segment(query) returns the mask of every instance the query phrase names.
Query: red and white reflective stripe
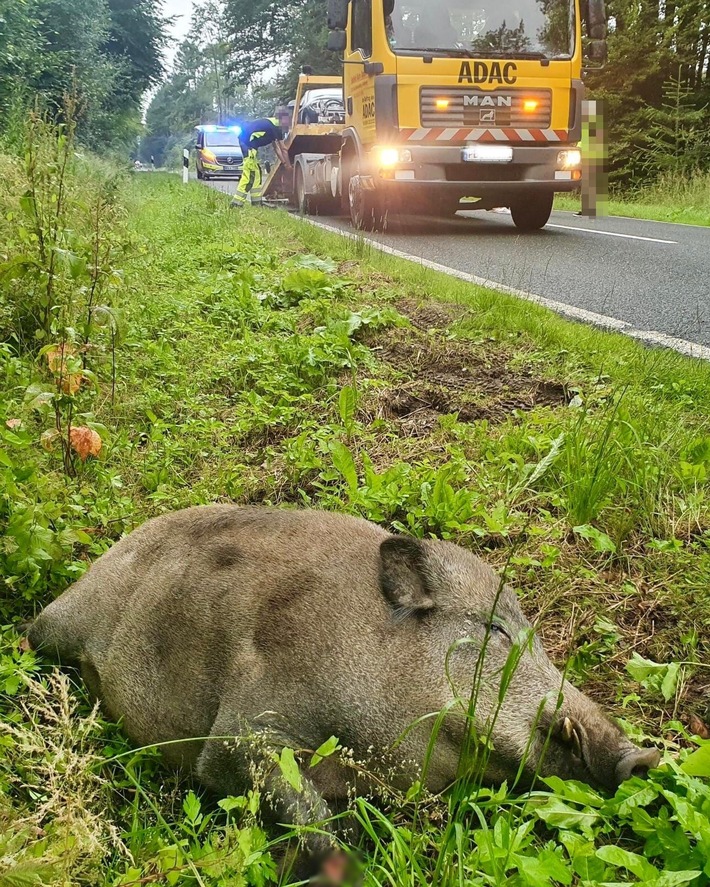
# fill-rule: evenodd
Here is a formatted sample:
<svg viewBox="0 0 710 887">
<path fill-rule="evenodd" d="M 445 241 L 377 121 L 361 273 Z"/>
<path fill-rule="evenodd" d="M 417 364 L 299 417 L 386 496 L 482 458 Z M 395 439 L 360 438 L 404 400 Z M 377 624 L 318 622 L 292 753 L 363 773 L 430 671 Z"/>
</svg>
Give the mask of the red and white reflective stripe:
<svg viewBox="0 0 710 887">
<path fill-rule="evenodd" d="M 418 129 L 402 129 L 400 133 L 404 140 L 412 142 L 438 143 L 447 142 L 467 143 L 472 142 L 512 142 L 535 143 L 564 142 L 568 140 L 568 131 L 564 130 L 541 129 L 494 128 L 490 129 L 446 128 L 420 128 Z"/>
</svg>

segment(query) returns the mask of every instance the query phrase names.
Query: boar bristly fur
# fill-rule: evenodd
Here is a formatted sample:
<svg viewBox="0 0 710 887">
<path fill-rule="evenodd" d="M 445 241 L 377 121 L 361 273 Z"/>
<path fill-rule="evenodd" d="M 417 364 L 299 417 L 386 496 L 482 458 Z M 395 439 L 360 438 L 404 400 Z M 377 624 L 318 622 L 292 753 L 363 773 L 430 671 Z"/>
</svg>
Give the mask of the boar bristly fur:
<svg viewBox="0 0 710 887">
<path fill-rule="evenodd" d="M 658 752 L 636 748 L 594 702 L 567 683 L 545 654 L 514 594 L 491 569 L 469 551 L 449 543 L 394 536 L 364 520 L 322 512 L 217 506 L 189 509 L 149 521 L 103 555 L 77 583 L 41 613 L 28 634 L 31 645 L 79 667 L 90 690 L 137 744 L 169 743 L 163 752 L 170 763 L 190 767 L 206 787 L 221 796 L 242 793 L 260 773 L 267 814 L 276 822 L 303 825 L 324 822 L 346 802 L 355 772 L 331 759 L 302 775 L 302 791 L 296 791 L 273 762 L 280 749 L 314 750 L 333 735 L 360 761 L 395 760 L 388 777 L 403 786 L 417 778 L 438 712 L 448 709 L 425 773 L 427 786 L 438 793 L 462 774 L 462 747 L 469 729 L 491 739 L 486 778 L 493 782 L 536 773 L 584 780 L 611 789 L 628 776 L 656 765 Z M 302 871 L 316 869 L 331 850 L 327 836 L 311 832 L 305 841 Z M 498 692 L 511 655 L 519 659 L 501 704 Z"/>
</svg>

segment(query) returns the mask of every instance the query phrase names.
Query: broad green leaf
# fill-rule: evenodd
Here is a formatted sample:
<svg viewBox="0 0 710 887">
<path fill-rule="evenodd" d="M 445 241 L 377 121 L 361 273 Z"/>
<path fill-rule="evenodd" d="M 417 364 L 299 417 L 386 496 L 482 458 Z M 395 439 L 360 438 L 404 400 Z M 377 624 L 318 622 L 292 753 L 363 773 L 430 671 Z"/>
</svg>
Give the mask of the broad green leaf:
<svg viewBox="0 0 710 887">
<path fill-rule="evenodd" d="M 606 809 L 610 809 L 621 816 L 628 816 L 634 808 L 647 806 L 659 796 L 659 790 L 653 784 L 639 778 L 635 777 L 626 782 L 618 789 L 616 794 Z"/>
<path fill-rule="evenodd" d="M 19 256 L 7 262 L 0 264 L 0 280 L 5 280 L 12 281 L 20 279 L 31 273 L 35 274 L 39 271 L 39 266 L 33 258 L 28 256 Z"/>
<path fill-rule="evenodd" d="M 680 669 L 680 663 L 669 664 L 661 685 L 661 691 L 665 701 L 669 701 L 675 697 Z"/>
<path fill-rule="evenodd" d="M 598 849 L 596 854 L 601 860 L 617 867 L 625 868 L 641 880 L 656 880 L 660 873 L 652 864 L 642 856 L 613 845 L 606 845 Z"/>
<path fill-rule="evenodd" d="M 555 795 L 566 800 L 592 807 L 602 807 L 605 802 L 603 798 L 595 791 L 585 784 L 571 780 L 565 781 L 555 775 L 541 780 L 551 788 Z"/>
<path fill-rule="evenodd" d="M 633 679 L 640 683 L 646 681 L 651 677 L 664 673 L 667 667 L 666 665 L 657 663 L 653 661 L 640 656 L 637 652 L 633 652 L 631 660 L 626 664 L 626 669 Z"/>
<path fill-rule="evenodd" d="M 565 885 L 571 885 L 573 878 L 571 870 L 565 863 L 553 850 L 546 848 L 533 857 L 518 855 L 515 858 L 524 883 L 533 887 L 548 887 L 553 882 Z"/>
<path fill-rule="evenodd" d="M 336 272 L 338 268 L 336 262 L 331 259 L 326 259 L 313 255 L 308 254 L 300 256 L 295 259 L 295 264 L 300 267 L 313 269 L 332 274 Z"/>
<path fill-rule="evenodd" d="M 592 544 L 595 551 L 599 552 L 616 553 L 617 547 L 611 538 L 606 534 L 591 525 L 582 525 L 573 528 L 574 533 Z"/>
<path fill-rule="evenodd" d="M 406 800 L 408 803 L 413 801 L 417 799 L 421 793 L 422 789 L 422 785 L 420 781 L 416 780 L 410 787 L 407 792 L 406 796 Z"/>
<path fill-rule="evenodd" d="M 662 664 L 646 659 L 635 652 L 625 668 L 632 678 L 648 689 L 652 689 L 661 692 L 666 702 L 675 696 L 681 667 L 679 663 Z"/>
<path fill-rule="evenodd" d="M 339 741 L 337 737 L 332 736 L 318 748 L 314 754 L 311 761 L 310 766 L 314 767 L 324 759 L 335 753 L 339 746 Z"/>
<path fill-rule="evenodd" d="M 653 883 L 653 887 L 672 887 L 692 881 L 701 876 L 703 872 L 695 870 L 696 871 L 663 871 L 657 879 Z"/>
<path fill-rule="evenodd" d="M 24 398 L 26 404 L 32 409 L 41 410 L 52 402 L 56 394 L 56 390 L 51 390 L 40 384 L 31 384 L 26 390 Z"/>
<path fill-rule="evenodd" d="M 36 201 L 31 192 L 27 192 L 20 198 L 19 203 L 20 207 L 25 214 L 31 218 L 35 217 L 37 210 Z"/>
<path fill-rule="evenodd" d="M 591 837 L 593 832 L 593 827 L 599 820 L 599 813 L 587 807 L 579 809 L 571 806 L 559 798 L 552 797 L 542 806 L 535 809 L 536 815 L 550 826 L 557 828 L 572 829 L 579 831 Z"/>
<path fill-rule="evenodd" d="M 698 839 L 702 837 L 710 834 L 710 822 L 707 817 L 699 808 L 685 798 L 680 796 L 669 790 L 664 790 L 662 793 L 675 812 L 676 818 L 685 831 L 689 833 Z"/>
<path fill-rule="evenodd" d="M 76 544 L 90 545 L 93 541 L 92 537 L 84 531 L 79 529 L 64 529 L 59 535 L 59 539 L 61 543 L 69 545 Z"/>
<path fill-rule="evenodd" d="M 300 794 L 303 787 L 301 774 L 298 764 L 295 759 L 295 755 L 292 749 L 285 747 L 282 751 L 281 755 L 278 761 L 281 773 L 292 788 Z"/>
<path fill-rule="evenodd" d="M 331 445 L 331 449 L 333 465 L 344 478 L 350 491 L 351 497 L 358 491 L 358 478 L 355 463 L 352 455 L 349 449 L 340 441 L 334 441 Z"/>
<path fill-rule="evenodd" d="M 596 847 L 595 842 L 573 832 L 561 832 L 558 839 L 565 847 L 570 858 L 573 870 L 583 881 L 603 881 L 607 868 L 606 864 L 596 856 Z"/>
<path fill-rule="evenodd" d="M 29 861 L 15 864 L 0 874 L 0 887 L 37 887 L 54 882 L 59 874 L 52 867 L 39 861 Z"/>
<path fill-rule="evenodd" d="M 283 291 L 299 298 L 309 296 L 313 296 L 324 290 L 329 284 L 329 279 L 326 274 L 319 270 L 307 268 L 301 268 L 287 275 L 283 282 Z"/>
<path fill-rule="evenodd" d="M 346 429 L 350 429 L 352 425 L 357 407 L 357 391 L 351 386 L 344 386 L 341 390 L 339 398 L 339 412 L 341 420 Z"/>
<path fill-rule="evenodd" d="M 228 813 L 234 810 L 241 810 L 246 808 L 247 804 L 247 798 L 243 796 L 231 797 L 224 798 L 218 801 L 218 806 L 223 810 Z"/>
<path fill-rule="evenodd" d="M 201 804 L 194 792 L 190 791 L 185 798 L 183 802 L 183 810 L 188 821 L 192 824 L 194 824 L 198 822 L 200 818 Z"/>
<path fill-rule="evenodd" d="M 708 741 L 690 755 L 682 765 L 681 769 L 688 775 L 703 778 L 710 778 L 710 741 Z"/>
</svg>

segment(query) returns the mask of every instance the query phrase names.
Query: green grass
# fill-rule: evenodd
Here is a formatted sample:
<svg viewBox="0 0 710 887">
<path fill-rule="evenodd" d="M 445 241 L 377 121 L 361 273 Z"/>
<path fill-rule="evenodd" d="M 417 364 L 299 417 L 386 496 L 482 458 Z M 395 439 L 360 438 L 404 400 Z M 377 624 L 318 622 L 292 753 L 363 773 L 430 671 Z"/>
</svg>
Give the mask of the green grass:
<svg viewBox="0 0 710 887">
<path fill-rule="evenodd" d="M 699 173 L 690 179 L 668 176 L 654 186 L 641 189 L 636 193 L 618 194 L 611 196 L 606 205 L 606 211 L 609 215 L 701 226 L 710 226 L 710 175 Z M 555 205 L 556 209 L 576 212 L 582 207 L 579 197 L 558 195 Z"/>
<path fill-rule="evenodd" d="M 63 473 L 61 448 L 40 446 L 57 420 L 45 397 L 57 391 L 46 357 L 14 342 L 0 348 L 0 567 L 5 583 L 0 606 L 5 625 L 28 619 L 124 533 L 162 511 L 217 501 L 306 505 L 355 513 L 393 529 L 445 537 L 469 547 L 510 575 L 553 656 L 579 685 L 626 722 L 634 736 L 654 736 L 665 750 L 665 766 L 647 783 L 630 781 L 611 799 L 584 787 L 552 781 L 532 796 L 459 786 L 448 796 L 358 800 L 366 885 L 607 883 L 710 884 L 710 783 L 680 769 L 706 714 L 710 568 L 710 366 L 563 320 L 545 309 L 437 274 L 271 211 L 231 213 L 223 195 L 158 174 L 136 177 L 122 189 L 124 233 L 118 232 L 112 312 L 122 323 L 114 368 L 110 328 L 100 327 L 86 358 L 94 380 L 59 405 L 103 438 L 101 458 L 73 459 L 75 478 Z M 117 728 L 91 713 L 83 694 L 19 648 L 19 637 L 8 627 L 0 653 L 0 710 L 7 726 L 0 733 L 0 882 L 57 884 L 269 884 L 273 869 L 253 798 L 234 799 L 228 811 L 211 809 L 186 784 L 160 769 L 154 751 L 131 752 Z M 84 296 L 68 265 L 60 282 L 81 315 Z M 2 223 L 9 250 L 24 248 L 5 212 Z M 7 212 L 15 197 L 0 193 Z"/>
</svg>

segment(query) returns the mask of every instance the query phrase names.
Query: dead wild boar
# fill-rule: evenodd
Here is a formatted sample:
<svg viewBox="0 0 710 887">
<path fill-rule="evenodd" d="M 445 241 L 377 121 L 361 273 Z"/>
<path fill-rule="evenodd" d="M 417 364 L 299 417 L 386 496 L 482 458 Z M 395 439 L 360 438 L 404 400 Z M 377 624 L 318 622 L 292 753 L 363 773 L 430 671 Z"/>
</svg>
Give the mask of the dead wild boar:
<svg viewBox="0 0 710 887">
<path fill-rule="evenodd" d="M 467 730 L 466 710 L 477 674 L 473 723 L 480 736 L 489 734 L 493 746 L 485 777 L 492 782 L 514 779 L 522 763 L 524 772 L 578 779 L 613 790 L 620 782 L 659 763 L 656 749 L 637 749 L 595 703 L 562 679 L 533 634 L 515 596 L 478 557 L 451 543 L 394 536 L 364 520 L 318 511 L 217 506 L 190 509 L 151 520 L 102 555 L 81 580 L 46 608 L 29 630 L 30 645 L 78 666 L 90 691 L 138 745 L 172 742 L 163 752 L 170 762 L 191 767 L 204 786 L 221 796 L 243 793 L 257 769 L 262 771 L 266 812 L 278 823 L 321 823 L 347 798 L 354 772 L 331 761 L 303 774 L 302 791 L 296 792 L 273 763 L 273 752 L 285 747 L 315 750 L 333 734 L 362 762 L 379 750 L 396 748 L 401 784 L 419 777 L 411 762 L 424 762 L 435 714 L 449 707 L 426 773 L 427 787 L 438 793 L 460 775 L 461 750 Z M 301 857 L 299 876 L 319 869 L 331 851 L 328 838 L 312 833 Z M 498 688 L 515 642 L 527 637 L 502 705 Z M 224 742 L 225 737 L 247 737 L 250 741 Z"/>
</svg>

